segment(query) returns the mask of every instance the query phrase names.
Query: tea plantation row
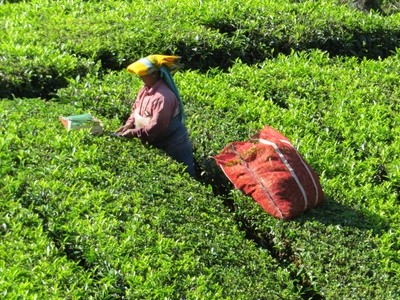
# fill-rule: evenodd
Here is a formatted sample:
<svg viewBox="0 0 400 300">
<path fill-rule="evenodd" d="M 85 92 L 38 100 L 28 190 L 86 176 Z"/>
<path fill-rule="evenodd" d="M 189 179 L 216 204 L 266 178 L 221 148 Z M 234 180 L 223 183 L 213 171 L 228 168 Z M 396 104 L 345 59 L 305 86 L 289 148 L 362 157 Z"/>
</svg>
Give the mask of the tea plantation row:
<svg viewBox="0 0 400 300">
<path fill-rule="evenodd" d="M 352 56 L 376 59 L 388 57 L 399 46 L 400 26 L 399 14 L 384 16 L 375 13 L 365 14 L 337 1 L 230 1 L 197 1 L 187 0 L 177 5 L 175 1 L 91 1 L 61 1 L 34 0 L 15 3 L 5 3 L 0 5 L 0 68 L 0 98 L 25 97 L 52 98 L 57 89 L 68 85 L 68 78 L 74 78 L 78 75 L 83 76 L 91 72 L 93 63 L 100 62 L 102 71 L 123 69 L 133 60 L 151 53 L 176 53 L 182 56 L 187 68 L 205 71 L 213 67 L 227 70 L 238 58 L 245 63 L 261 62 L 280 53 L 289 54 L 293 51 L 320 49 L 328 52 L 333 56 Z"/>
</svg>

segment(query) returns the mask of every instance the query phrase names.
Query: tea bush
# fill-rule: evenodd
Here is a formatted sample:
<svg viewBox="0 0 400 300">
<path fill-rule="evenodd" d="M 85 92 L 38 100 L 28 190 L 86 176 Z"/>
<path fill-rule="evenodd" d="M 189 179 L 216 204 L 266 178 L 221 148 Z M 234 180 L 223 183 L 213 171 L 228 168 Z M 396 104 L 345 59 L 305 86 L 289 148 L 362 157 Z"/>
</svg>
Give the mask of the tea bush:
<svg viewBox="0 0 400 300">
<path fill-rule="evenodd" d="M 0 232 L 2 242 L 0 246 L 1 253 L 0 258 L 0 294 L 3 299 L 24 299 L 43 298 L 62 299 L 67 297 L 78 298 L 84 296 L 91 280 L 92 270 L 84 271 L 79 268 L 76 263 L 67 259 L 64 254 L 55 247 L 43 229 L 42 219 L 33 211 L 34 207 L 22 207 L 18 199 L 13 200 L 19 183 L 17 179 L 6 178 L 2 177 L 2 185 L 7 184 L 6 188 L 2 187 L 2 195 L 0 219 L 2 223 Z M 20 175 L 19 181 L 23 180 Z"/>
</svg>

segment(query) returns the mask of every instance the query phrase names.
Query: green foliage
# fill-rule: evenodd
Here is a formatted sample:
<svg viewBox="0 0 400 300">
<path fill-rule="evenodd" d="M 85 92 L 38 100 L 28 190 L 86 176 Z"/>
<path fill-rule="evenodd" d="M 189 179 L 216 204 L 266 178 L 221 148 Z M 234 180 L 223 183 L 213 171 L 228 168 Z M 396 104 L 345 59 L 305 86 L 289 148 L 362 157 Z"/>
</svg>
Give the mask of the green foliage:
<svg viewBox="0 0 400 300">
<path fill-rule="evenodd" d="M 92 110 L 94 114 L 109 118 L 116 117 L 125 121 L 129 115 L 138 90 L 142 83 L 139 77 L 132 75 L 126 71 L 112 72 L 100 76 L 99 65 L 97 65 L 97 72 L 93 72 L 84 77 L 79 76 L 68 80 L 69 84 L 66 88 L 58 89 L 56 97 L 62 103 L 68 103 L 73 105 L 78 108 Z"/>
<path fill-rule="evenodd" d="M 22 97 L 40 97 L 47 98 L 52 97 L 59 88 L 65 87 L 68 83 L 67 78 L 70 77 L 83 76 L 90 72 L 93 62 L 83 59 L 79 59 L 74 56 L 56 50 L 41 46 L 39 47 L 27 47 L 17 46 L 13 48 L 7 45 L 6 49 L 0 49 L 0 51 L 7 51 L 6 55 L 0 57 L 0 83 L 2 87 L 0 94 L 0 98 Z"/>
<path fill-rule="evenodd" d="M 266 299 L 360 299 L 396 299 L 399 292 L 399 198 L 400 188 L 398 59 L 398 15 L 384 16 L 374 12 L 366 14 L 329 1 L 254 1 L 250 2 L 188 1 L 179 6 L 169 1 L 36 1 L 3 2 L 0 7 L 0 72 L 1 98 L 15 98 L 0 102 L 0 263 L 0 297 L 8 299 L 91 299 L 185 298 L 190 299 Z M 86 131 L 66 132 L 57 117 L 90 112 L 105 122 L 105 132 L 113 131 L 125 121 L 141 84 L 140 79 L 125 72 L 125 65 L 152 52 L 181 54 L 187 68 L 174 76 L 186 108 L 187 124 L 193 144 L 200 182 L 193 181 L 180 166 L 160 151 L 146 147 L 136 140 L 130 141 L 105 135 L 93 136 Z M 267 124 L 277 129 L 290 139 L 319 175 L 325 195 L 325 203 L 290 222 L 283 222 L 268 215 L 250 198 L 235 190 L 211 158 L 230 142 L 244 140 Z M 43 99 L 19 99 L 23 96 Z"/>
</svg>

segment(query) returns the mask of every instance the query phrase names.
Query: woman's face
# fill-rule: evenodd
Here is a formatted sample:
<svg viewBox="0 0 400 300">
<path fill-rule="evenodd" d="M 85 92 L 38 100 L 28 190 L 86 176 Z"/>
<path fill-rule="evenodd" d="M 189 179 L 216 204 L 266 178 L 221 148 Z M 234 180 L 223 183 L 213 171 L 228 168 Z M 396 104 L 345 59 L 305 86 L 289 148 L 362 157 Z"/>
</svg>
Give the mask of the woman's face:
<svg viewBox="0 0 400 300">
<path fill-rule="evenodd" d="M 153 73 L 146 75 L 141 76 L 141 78 L 145 86 L 151 87 L 159 80 L 159 76 L 157 72 L 153 72 Z"/>
</svg>

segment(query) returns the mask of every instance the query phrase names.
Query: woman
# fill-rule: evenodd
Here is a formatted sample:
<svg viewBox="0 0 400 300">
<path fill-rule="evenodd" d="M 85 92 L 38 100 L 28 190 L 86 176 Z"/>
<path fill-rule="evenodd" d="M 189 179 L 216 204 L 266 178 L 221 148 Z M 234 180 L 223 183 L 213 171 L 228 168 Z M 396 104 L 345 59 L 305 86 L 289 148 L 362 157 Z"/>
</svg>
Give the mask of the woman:
<svg viewBox="0 0 400 300">
<path fill-rule="evenodd" d="M 127 67 L 128 72 L 139 75 L 145 85 L 140 90 L 136 100 L 132 108 L 131 114 L 124 126 L 118 129 L 116 133 L 124 137 L 133 138 L 135 137 L 140 138 L 143 143 L 147 143 L 160 149 L 164 150 L 167 154 L 180 163 L 184 163 L 187 167 L 186 171 L 193 177 L 196 177 L 195 173 L 191 141 L 189 139 L 187 130 L 183 122 L 185 115 L 183 109 L 183 104 L 179 93 L 172 76 L 181 66 L 177 62 L 178 56 L 150 55 L 135 62 Z"/>
</svg>

